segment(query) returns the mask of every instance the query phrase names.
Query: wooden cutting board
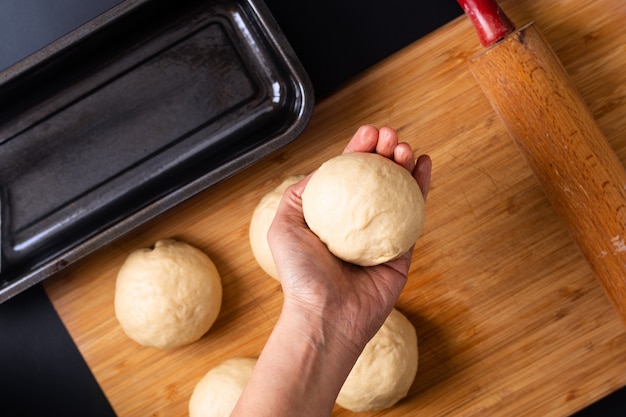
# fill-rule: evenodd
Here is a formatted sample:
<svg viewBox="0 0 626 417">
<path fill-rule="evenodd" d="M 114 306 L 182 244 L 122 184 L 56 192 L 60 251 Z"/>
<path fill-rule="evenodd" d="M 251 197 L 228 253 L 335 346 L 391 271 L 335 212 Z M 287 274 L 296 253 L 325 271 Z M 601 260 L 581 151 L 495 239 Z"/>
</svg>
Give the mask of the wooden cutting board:
<svg viewBox="0 0 626 417">
<path fill-rule="evenodd" d="M 353 132 L 363 123 L 392 126 L 420 153 L 429 153 L 434 161 L 432 188 L 427 202 L 426 227 L 417 244 L 408 283 L 397 305 L 418 330 L 420 355 L 418 374 L 407 398 L 391 409 L 371 415 L 480 416 L 567 416 L 626 384 L 626 328 L 621 324 L 575 245 L 469 72 L 467 61 L 482 49 L 467 18 L 461 17 L 371 68 L 328 99 L 318 103 L 309 126 L 296 141 L 266 159 L 175 208 L 45 282 L 49 296 L 112 405 L 119 416 L 185 416 L 193 386 L 212 366 L 232 356 L 258 356 L 278 316 L 283 296 L 278 283 L 260 270 L 253 257 L 247 240 L 251 213 L 262 196 L 291 174 L 308 173 L 324 161 L 339 154 Z M 165 237 L 179 238 L 202 248 L 215 262 L 222 275 L 224 290 L 223 307 L 215 325 L 198 343 L 166 352 L 140 346 L 125 337 L 113 314 L 113 297 L 116 272 L 129 252 Z M 503 0 L 502 7 L 519 26 L 533 19 L 547 36 L 622 162 L 626 162 L 626 7 L 624 0 L 581 1 Z M 332 416 L 348 416 L 354 414 L 336 406 Z"/>
</svg>

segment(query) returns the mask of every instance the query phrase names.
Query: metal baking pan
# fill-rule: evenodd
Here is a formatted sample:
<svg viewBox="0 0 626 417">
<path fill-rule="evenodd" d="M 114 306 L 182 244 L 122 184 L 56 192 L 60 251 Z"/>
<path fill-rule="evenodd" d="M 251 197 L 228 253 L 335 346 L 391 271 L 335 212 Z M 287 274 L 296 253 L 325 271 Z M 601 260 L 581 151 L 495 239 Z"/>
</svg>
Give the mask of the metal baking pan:
<svg viewBox="0 0 626 417">
<path fill-rule="evenodd" d="M 175 205 L 248 166 L 295 139 L 309 121 L 313 106 L 313 89 L 306 74 L 265 4 L 257 0 L 149 0 L 124 2 L 24 60 L 0 73 L 0 303 Z"/>
</svg>

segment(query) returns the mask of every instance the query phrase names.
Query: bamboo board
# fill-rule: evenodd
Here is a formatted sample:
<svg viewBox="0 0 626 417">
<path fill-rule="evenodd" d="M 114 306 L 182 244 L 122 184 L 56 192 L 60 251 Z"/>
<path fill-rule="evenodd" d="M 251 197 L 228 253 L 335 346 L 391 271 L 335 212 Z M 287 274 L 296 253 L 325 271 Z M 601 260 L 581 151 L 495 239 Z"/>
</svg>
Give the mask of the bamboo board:
<svg viewBox="0 0 626 417">
<path fill-rule="evenodd" d="M 407 398 L 390 409 L 370 415 L 385 416 L 425 415 L 430 416 L 567 416 L 626 384 L 626 331 L 565 228 L 469 72 L 467 61 L 482 49 L 468 21 L 461 17 L 375 66 L 317 105 L 311 123 L 296 141 L 262 161 L 171 210 L 46 281 L 45 289 L 118 416 L 185 416 L 193 385 L 214 365 L 232 356 L 258 356 L 278 316 L 283 298 L 278 283 L 263 272 L 253 258 L 247 238 L 251 213 L 263 194 L 271 190 L 289 175 L 309 172 L 331 157 L 338 154 L 359 124 L 390 125 L 420 153 L 430 153 L 434 163 L 432 188 L 427 202 L 426 227 L 417 244 L 408 283 L 396 305 L 417 328 L 420 353 L 418 374 Z M 214 260 L 223 278 L 224 293 L 222 310 L 214 326 L 198 343 L 167 352 L 140 346 L 125 337 L 113 314 L 114 281 L 119 267 L 129 252 L 165 237 L 176 237 L 198 246 Z M 626 7 L 622 0 L 543 2 L 539 0 L 502 1 L 503 10 L 519 25 L 533 19 L 552 45 L 623 164 L 626 160 Z M 352 412 L 336 407 L 332 416 L 351 416 Z"/>
</svg>

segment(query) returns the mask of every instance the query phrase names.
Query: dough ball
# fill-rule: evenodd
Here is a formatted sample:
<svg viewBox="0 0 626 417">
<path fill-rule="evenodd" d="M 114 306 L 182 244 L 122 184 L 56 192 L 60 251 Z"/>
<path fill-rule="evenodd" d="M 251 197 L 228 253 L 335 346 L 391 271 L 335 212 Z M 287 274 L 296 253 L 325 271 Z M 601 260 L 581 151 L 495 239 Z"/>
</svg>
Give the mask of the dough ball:
<svg viewBox="0 0 626 417">
<path fill-rule="evenodd" d="M 417 183 L 408 171 L 389 159 L 373 153 L 347 153 L 331 159 L 324 163 L 311 177 L 302 195 L 304 217 L 309 227 L 327 246 L 332 253 L 339 258 L 358 265 L 367 266 L 376 265 L 397 258 L 408 251 L 420 235 L 424 221 L 424 199 Z"/>
<path fill-rule="evenodd" d="M 122 328 L 127 335 L 141 345 L 165 349 L 185 345 L 197 340 L 208 331 L 215 321 L 221 308 L 222 296 L 221 278 L 215 265 L 207 255 L 198 249 L 188 244 L 170 239 L 156 241 L 154 248 L 143 248 L 130 253 L 118 273 L 115 292 L 115 314 Z"/>
<path fill-rule="evenodd" d="M 249 239 L 253 255 L 260 266 L 268 275 L 278 280 L 278 275 L 276 268 L 269 246 L 267 239 L 267 235 L 272 222 L 276 214 L 277 209 L 285 190 L 291 185 L 303 179 L 305 175 L 294 175 L 288 177 L 279 185 L 274 189 L 263 196 L 253 212 L 249 230 Z"/>
<path fill-rule="evenodd" d="M 212 369 L 197 383 L 191 396 L 189 404 L 189 417 L 229 417 L 242 393 L 244 388 L 248 381 L 257 360 L 253 358 L 232 358 L 223 362 Z"/>
<path fill-rule="evenodd" d="M 416 375 L 418 364 L 418 348 L 417 337 L 415 329 L 408 319 L 399 310 L 393 309 L 381 328 L 365 347 L 347 378 L 337 398 L 337 404 L 349 410 L 356 412 L 373 411 L 389 408 L 407 395 Z"/>
</svg>

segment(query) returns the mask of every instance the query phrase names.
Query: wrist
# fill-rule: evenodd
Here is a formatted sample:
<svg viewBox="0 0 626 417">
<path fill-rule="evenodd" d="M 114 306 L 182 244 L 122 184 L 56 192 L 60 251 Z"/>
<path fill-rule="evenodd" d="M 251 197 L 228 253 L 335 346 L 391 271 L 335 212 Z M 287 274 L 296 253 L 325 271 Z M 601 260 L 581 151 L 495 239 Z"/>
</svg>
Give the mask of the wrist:
<svg viewBox="0 0 626 417">
<path fill-rule="evenodd" d="M 344 314 L 331 313 L 340 310 L 324 303 L 317 303 L 312 306 L 286 298 L 280 315 L 279 324 L 293 334 L 309 342 L 311 346 L 335 354 L 338 359 L 344 359 L 348 361 L 356 361 L 371 336 L 362 330 L 365 318 L 361 317 L 346 318 Z"/>
<path fill-rule="evenodd" d="M 274 397 L 266 410 L 258 409 L 260 403 L 252 398 L 248 404 L 252 406 L 257 405 L 256 411 L 258 416 L 288 415 L 296 410 L 299 416 L 328 416 L 332 411 L 338 394 L 361 351 L 350 344 L 346 344 L 343 335 L 339 334 L 333 326 L 329 326 L 322 316 L 286 303 L 257 363 L 257 368 L 253 374 L 249 383 L 261 386 L 268 392 L 272 392 Z"/>
<path fill-rule="evenodd" d="M 352 337 L 358 327 L 339 322 L 334 318 L 328 319 L 328 312 L 339 311 L 327 303 L 332 301 L 327 300 L 314 306 L 300 303 L 286 295 L 280 316 L 259 358 L 245 390 L 232 415 L 237 416 L 246 416 L 253 412 L 258 417 L 272 417 L 296 414 L 303 417 L 325 417 L 331 414 L 338 394 L 367 341 L 364 337 Z"/>
<path fill-rule="evenodd" d="M 283 306 L 277 326 L 279 330 L 309 344 L 311 349 L 315 349 L 334 355 L 338 359 L 350 362 L 357 358 L 367 342 L 363 336 L 354 337 L 356 328 L 348 322 L 343 322 L 337 317 L 328 317 L 321 311 L 312 310 L 293 303 L 286 302 Z"/>
</svg>

